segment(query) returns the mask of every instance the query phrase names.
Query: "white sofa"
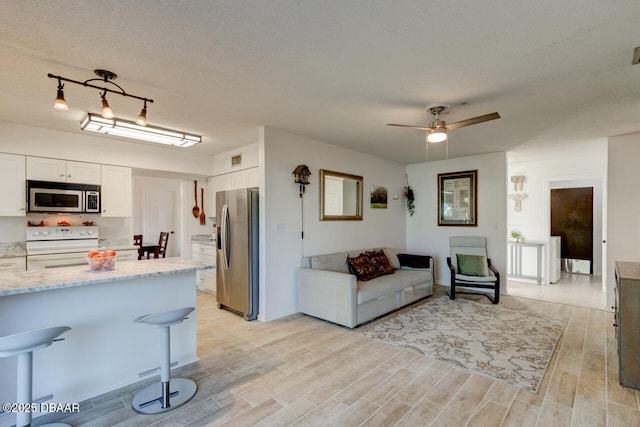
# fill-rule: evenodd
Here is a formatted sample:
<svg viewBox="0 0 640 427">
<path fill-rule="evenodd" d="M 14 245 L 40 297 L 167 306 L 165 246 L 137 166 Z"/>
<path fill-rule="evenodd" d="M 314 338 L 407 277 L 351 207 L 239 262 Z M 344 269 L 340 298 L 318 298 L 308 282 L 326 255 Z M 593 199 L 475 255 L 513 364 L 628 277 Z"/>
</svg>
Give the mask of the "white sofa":
<svg viewBox="0 0 640 427">
<path fill-rule="evenodd" d="M 423 298 L 430 296 L 433 290 L 433 262 L 430 256 L 399 254 L 391 249 L 383 248 L 394 270 L 393 274 L 384 275 L 364 282 L 357 279 L 355 275 L 349 272 L 347 257 L 353 258 L 367 251 L 379 250 L 379 248 L 303 257 L 298 274 L 298 300 L 300 312 L 351 328 L 355 327 Z"/>
</svg>

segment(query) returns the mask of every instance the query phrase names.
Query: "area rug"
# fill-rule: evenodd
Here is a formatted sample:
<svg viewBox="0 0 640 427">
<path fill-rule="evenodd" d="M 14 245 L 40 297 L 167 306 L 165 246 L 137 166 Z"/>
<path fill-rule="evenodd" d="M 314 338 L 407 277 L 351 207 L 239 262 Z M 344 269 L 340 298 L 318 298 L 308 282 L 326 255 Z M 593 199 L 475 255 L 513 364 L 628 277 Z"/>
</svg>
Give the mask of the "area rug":
<svg viewBox="0 0 640 427">
<path fill-rule="evenodd" d="M 452 301 L 447 296 L 443 296 L 378 325 L 365 333 L 368 337 L 379 340 L 410 350 L 501 380 L 525 390 L 537 393 L 566 321 L 559 318 L 554 318 L 506 308 L 499 305 L 483 304 L 461 298 Z"/>
</svg>

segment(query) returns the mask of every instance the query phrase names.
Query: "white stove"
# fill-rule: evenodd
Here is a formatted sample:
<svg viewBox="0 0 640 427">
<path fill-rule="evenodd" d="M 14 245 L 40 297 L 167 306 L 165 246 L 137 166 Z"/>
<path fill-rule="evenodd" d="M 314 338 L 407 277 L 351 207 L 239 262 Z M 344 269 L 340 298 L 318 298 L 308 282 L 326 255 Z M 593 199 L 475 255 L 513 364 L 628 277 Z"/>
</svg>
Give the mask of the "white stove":
<svg viewBox="0 0 640 427">
<path fill-rule="evenodd" d="M 85 258 L 88 251 L 101 248 L 98 243 L 99 231 L 97 226 L 45 226 L 41 227 L 26 227 L 27 271 L 86 264 Z"/>
</svg>

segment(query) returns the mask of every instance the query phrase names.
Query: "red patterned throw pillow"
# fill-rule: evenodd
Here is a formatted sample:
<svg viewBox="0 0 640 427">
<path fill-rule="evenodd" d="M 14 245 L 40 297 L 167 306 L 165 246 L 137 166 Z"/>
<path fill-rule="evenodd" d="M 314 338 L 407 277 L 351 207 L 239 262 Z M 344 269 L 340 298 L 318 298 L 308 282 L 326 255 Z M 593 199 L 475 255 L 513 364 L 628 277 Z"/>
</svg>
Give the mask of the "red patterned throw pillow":
<svg viewBox="0 0 640 427">
<path fill-rule="evenodd" d="M 371 262 L 378 270 L 381 275 L 393 274 L 394 270 L 388 258 L 382 249 L 378 251 L 367 251 L 366 254 L 369 258 Z"/>
<path fill-rule="evenodd" d="M 379 276 L 381 276 L 377 268 L 365 254 L 361 254 L 354 258 L 347 258 L 348 263 L 351 271 L 355 274 L 358 280 L 363 281 L 367 281 Z"/>
</svg>

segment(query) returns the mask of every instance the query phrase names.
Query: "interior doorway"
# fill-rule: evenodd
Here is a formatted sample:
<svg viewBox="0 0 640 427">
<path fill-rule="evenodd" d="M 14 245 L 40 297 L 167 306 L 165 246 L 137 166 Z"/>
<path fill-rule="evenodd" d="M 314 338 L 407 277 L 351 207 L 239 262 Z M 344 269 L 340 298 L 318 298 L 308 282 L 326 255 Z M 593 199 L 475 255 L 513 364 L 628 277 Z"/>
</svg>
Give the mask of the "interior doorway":
<svg viewBox="0 0 640 427">
<path fill-rule="evenodd" d="M 547 221 L 549 233 L 553 235 L 551 216 L 553 208 L 552 195 L 555 190 L 577 190 L 585 188 L 586 197 L 579 195 L 570 204 L 579 204 L 581 197 L 588 199 L 591 193 L 590 209 L 587 204 L 581 208 L 583 212 L 591 209 L 591 226 L 580 226 L 592 230 L 581 232 L 586 236 L 578 243 L 581 248 L 578 256 L 575 251 L 569 252 L 568 256 L 576 258 L 565 258 L 577 260 L 568 265 L 574 270 L 569 274 L 575 274 L 578 267 L 581 273 L 597 276 L 602 276 L 602 287 L 606 288 L 605 266 L 606 252 L 606 232 L 605 228 L 606 218 L 605 205 L 606 195 L 605 178 L 598 176 L 585 178 L 548 180 L 548 197 L 545 211 L 549 214 Z M 570 229 L 577 230 L 579 226 L 570 224 L 571 221 L 577 222 L 581 220 L 573 217 L 574 213 L 565 213 L 566 222 L 565 226 Z M 590 265 L 586 267 L 587 261 L 582 260 L 589 257 L 584 253 L 590 253 Z M 573 193 L 569 192 L 556 193 L 565 195 Z M 589 216 L 588 212 L 579 214 Z M 561 248 L 561 254 L 565 253 Z"/>
<path fill-rule="evenodd" d="M 134 178 L 134 221 L 133 234 L 143 234 L 144 244 L 157 244 L 160 232 L 170 232 L 167 248 L 167 257 L 183 256 L 181 237 L 183 233 L 181 222 L 180 210 L 182 193 L 181 181 L 152 175 L 148 176 L 137 174 Z"/>
<path fill-rule="evenodd" d="M 586 274 L 593 275 L 594 247 L 594 230 L 593 187 L 580 187 L 576 188 L 558 188 L 550 190 L 551 210 L 551 236 L 561 236 L 561 261 L 562 271 L 569 273 Z"/>
<path fill-rule="evenodd" d="M 177 256 L 177 241 L 175 233 L 176 228 L 176 217 L 175 206 L 177 206 L 177 196 L 176 191 L 170 189 L 146 188 L 142 192 L 141 215 L 142 213 L 142 233 L 148 244 L 154 242 L 158 242 L 159 238 L 160 232 L 168 232 L 170 233 L 167 245 L 166 257 Z"/>
</svg>

